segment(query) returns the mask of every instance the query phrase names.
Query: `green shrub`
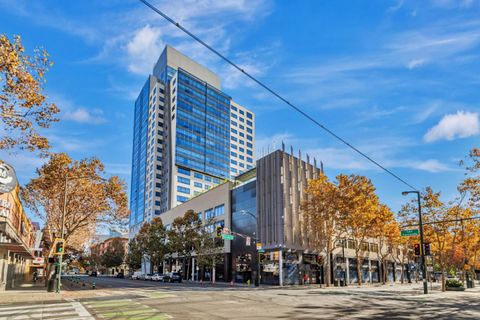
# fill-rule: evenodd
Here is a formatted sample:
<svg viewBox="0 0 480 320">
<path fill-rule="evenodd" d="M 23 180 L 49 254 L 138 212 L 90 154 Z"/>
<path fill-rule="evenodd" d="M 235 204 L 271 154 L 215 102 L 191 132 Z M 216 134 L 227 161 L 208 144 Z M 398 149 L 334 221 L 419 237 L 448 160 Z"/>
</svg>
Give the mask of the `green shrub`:
<svg viewBox="0 0 480 320">
<path fill-rule="evenodd" d="M 463 287 L 463 284 L 459 281 L 455 279 L 450 279 L 446 280 L 446 286 L 449 287 Z"/>
</svg>

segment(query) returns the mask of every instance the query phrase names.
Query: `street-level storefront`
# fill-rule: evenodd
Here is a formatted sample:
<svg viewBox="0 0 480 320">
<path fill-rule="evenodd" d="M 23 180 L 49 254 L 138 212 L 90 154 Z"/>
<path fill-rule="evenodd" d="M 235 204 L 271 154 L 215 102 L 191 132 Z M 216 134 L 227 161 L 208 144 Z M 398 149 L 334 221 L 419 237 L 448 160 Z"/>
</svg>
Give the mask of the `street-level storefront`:
<svg viewBox="0 0 480 320">
<path fill-rule="evenodd" d="M 30 280 L 33 273 L 30 269 L 31 262 L 34 257 L 33 253 L 34 237 L 31 223 L 26 216 L 18 196 L 18 187 L 8 193 L 0 194 L 0 290 L 10 289 L 14 288 L 22 282 Z"/>
</svg>

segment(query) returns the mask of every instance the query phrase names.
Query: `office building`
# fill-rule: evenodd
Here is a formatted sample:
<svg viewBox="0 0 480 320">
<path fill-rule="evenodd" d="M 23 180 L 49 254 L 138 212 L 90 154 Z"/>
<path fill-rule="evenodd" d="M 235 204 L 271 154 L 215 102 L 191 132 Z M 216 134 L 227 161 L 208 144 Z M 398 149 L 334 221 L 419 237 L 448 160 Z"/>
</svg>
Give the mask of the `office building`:
<svg viewBox="0 0 480 320">
<path fill-rule="evenodd" d="M 234 240 L 224 240 L 224 259 L 215 266 L 216 281 L 232 281 L 244 283 L 257 283 L 261 274 L 260 284 L 280 285 L 303 284 L 306 278 L 308 283 L 323 284 L 326 280 L 326 253 L 315 245 L 312 240 L 317 236 L 307 225 L 301 207 L 309 180 L 317 178 L 323 170 L 321 163 L 317 167 L 316 160 L 310 161 L 308 155 L 304 161 L 300 153 L 296 156 L 283 150 L 277 150 L 255 161 L 256 167 L 236 177 L 233 181 L 224 183 L 164 213 L 161 217 L 167 227 L 177 218 L 189 210 L 197 212 L 204 222 L 214 217 L 214 223 L 209 226 L 213 234 L 216 226 L 222 226 L 231 231 L 234 236 Z M 362 242 L 361 261 L 360 269 L 363 283 L 377 283 L 381 281 L 381 277 L 384 273 L 389 282 L 397 282 L 412 279 L 412 263 L 405 259 L 398 248 L 380 248 L 378 239 L 370 238 Z M 358 282 L 356 253 L 354 241 L 340 235 L 331 258 L 332 263 L 331 276 L 335 285 Z M 166 270 L 196 270 L 187 278 L 211 280 L 205 275 L 212 276 L 211 268 L 197 270 L 189 266 L 195 266 L 195 256 L 189 262 L 181 258 L 173 260 L 173 265 L 163 265 Z M 382 257 L 389 256 L 382 266 Z"/>
<path fill-rule="evenodd" d="M 253 167 L 255 127 L 255 116 L 251 111 L 233 101 L 229 95 L 221 91 L 220 79 L 216 74 L 167 45 L 135 102 L 130 205 L 130 236 L 136 234 L 143 222 L 148 221 L 199 194 Z"/>
</svg>

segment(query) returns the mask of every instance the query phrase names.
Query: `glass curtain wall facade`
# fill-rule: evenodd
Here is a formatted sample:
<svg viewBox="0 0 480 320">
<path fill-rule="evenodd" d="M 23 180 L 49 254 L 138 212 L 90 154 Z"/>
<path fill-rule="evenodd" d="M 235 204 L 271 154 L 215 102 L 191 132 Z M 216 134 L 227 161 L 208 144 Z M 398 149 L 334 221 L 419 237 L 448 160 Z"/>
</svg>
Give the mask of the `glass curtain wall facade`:
<svg viewBox="0 0 480 320">
<path fill-rule="evenodd" d="M 131 191 L 130 196 L 130 208 L 131 212 L 130 217 L 130 226 L 138 224 L 144 221 L 145 193 L 145 177 L 147 145 L 148 113 L 148 106 L 150 87 L 150 79 L 148 79 L 141 91 L 135 103 L 134 118 L 133 144 L 132 163 Z"/>
<path fill-rule="evenodd" d="M 252 284 L 257 280 L 257 258 L 256 243 L 257 223 L 256 218 L 257 214 L 256 205 L 256 181 L 254 180 L 241 185 L 231 191 L 232 199 L 232 223 L 231 227 L 232 231 L 251 237 L 251 241 L 248 246 L 244 237 L 236 236 L 232 242 L 232 269 L 235 282 L 246 283 L 249 279 Z"/>
<path fill-rule="evenodd" d="M 188 168 L 214 176 L 224 178 L 229 177 L 229 137 L 229 115 L 230 97 L 224 94 L 200 80 L 182 70 L 178 70 L 177 111 L 175 161 L 176 165 Z"/>
<path fill-rule="evenodd" d="M 233 102 L 231 97 L 221 91 L 219 78 L 216 74 L 169 46 L 166 46 L 153 69 L 153 73 L 142 89 L 135 103 L 130 204 L 131 211 L 130 222 L 130 236 L 135 235 L 142 223 L 171 209 L 195 196 L 252 167 L 254 156 L 254 123 L 255 115 L 247 109 Z"/>
</svg>

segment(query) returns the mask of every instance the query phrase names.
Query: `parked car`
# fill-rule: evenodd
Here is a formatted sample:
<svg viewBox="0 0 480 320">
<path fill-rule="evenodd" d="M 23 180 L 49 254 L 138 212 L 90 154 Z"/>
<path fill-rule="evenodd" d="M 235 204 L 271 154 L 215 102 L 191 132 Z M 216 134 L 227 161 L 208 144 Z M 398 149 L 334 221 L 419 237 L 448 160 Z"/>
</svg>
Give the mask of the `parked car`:
<svg viewBox="0 0 480 320">
<path fill-rule="evenodd" d="M 152 276 L 152 280 L 155 281 L 164 281 L 165 277 L 165 275 L 163 274 L 156 273 Z"/>
<path fill-rule="evenodd" d="M 140 280 L 145 280 L 146 274 L 143 274 L 143 273 L 139 275 L 137 279 Z"/>
<path fill-rule="evenodd" d="M 97 271 L 92 271 L 89 276 L 96 277 L 97 277 Z"/>
<path fill-rule="evenodd" d="M 118 272 L 120 273 L 117 273 L 115 277 L 118 278 L 124 278 L 124 273 L 122 272 Z"/>
<path fill-rule="evenodd" d="M 152 280 L 152 278 L 153 274 L 149 273 L 150 274 L 146 274 L 143 280 Z"/>
<path fill-rule="evenodd" d="M 142 275 L 142 272 L 138 271 L 136 271 L 131 275 L 131 279 L 134 280 L 138 280 L 140 275 Z"/>
<path fill-rule="evenodd" d="M 181 273 L 175 272 L 171 272 L 165 276 L 163 281 L 166 282 L 176 282 L 180 283 L 182 282 L 182 278 L 180 274 Z"/>
</svg>

